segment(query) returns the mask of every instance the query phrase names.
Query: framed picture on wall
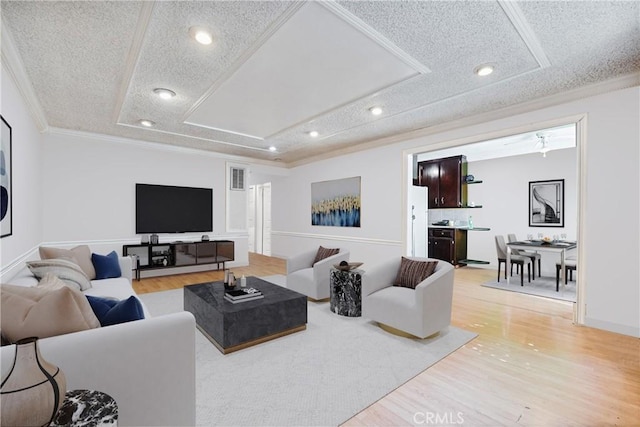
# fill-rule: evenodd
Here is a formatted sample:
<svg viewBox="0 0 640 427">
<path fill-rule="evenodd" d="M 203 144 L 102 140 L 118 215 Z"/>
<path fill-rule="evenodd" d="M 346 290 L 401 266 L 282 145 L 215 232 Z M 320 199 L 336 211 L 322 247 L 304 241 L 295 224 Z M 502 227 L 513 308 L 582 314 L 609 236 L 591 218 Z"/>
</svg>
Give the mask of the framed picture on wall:
<svg viewBox="0 0 640 427">
<path fill-rule="evenodd" d="M 1 184 L 0 195 L 1 199 L 0 206 L 0 237 L 6 237 L 12 235 L 12 162 L 12 131 L 11 127 L 1 115 L 0 117 L 1 121 L 0 138 L 0 186 Z"/>
<path fill-rule="evenodd" d="M 558 180 L 534 181 L 529 182 L 529 227 L 564 227 L 564 179 L 556 179 Z"/>
<path fill-rule="evenodd" d="M 361 204 L 360 199 L 360 189 L 361 177 L 356 177 L 320 182 L 311 183 L 311 225 L 318 226 L 360 227 Z"/>
</svg>

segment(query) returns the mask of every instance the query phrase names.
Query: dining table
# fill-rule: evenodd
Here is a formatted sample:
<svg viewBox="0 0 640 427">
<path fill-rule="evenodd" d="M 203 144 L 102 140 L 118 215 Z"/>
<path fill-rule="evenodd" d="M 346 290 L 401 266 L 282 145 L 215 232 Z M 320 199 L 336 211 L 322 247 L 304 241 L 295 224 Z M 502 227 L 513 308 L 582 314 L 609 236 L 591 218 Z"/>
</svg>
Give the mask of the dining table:
<svg viewBox="0 0 640 427">
<path fill-rule="evenodd" d="M 566 251 L 577 247 L 577 242 L 573 241 L 557 240 L 524 240 L 524 241 L 507 242 L 507 266 L 511 265 L 511 257 L 512 249 L 534 251 L 546 251 L 560 254 L 560 261 L 561 265 L 560 276 L 560 281 L 564 287 L 566 273 L 565 260 Z M 510 284 L 510 275 L 507 275 L 507 284 Z"/>
</svg>

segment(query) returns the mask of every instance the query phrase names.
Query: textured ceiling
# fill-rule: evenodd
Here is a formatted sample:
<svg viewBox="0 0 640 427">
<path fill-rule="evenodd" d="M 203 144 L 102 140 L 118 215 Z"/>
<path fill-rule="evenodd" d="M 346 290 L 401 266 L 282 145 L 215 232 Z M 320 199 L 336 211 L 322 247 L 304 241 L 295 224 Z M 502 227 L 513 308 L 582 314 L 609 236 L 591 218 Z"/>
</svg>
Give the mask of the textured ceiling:
<svg viewBox="0 0 640 427">
<path fill-rule="evenodd" d="M 640 2 L 520 1 L 345 1 L 320 3 L 263 1 L 82 1 L 1 1 L 3 60 L 14 57 L 22 64 L 10 64 L 15 70 L 23 67 L 43 116 L 39 123 L 49 127 L 90 132 L 292 164 L 412 130 L 421 129 L 545 97 L 640 71 Z M 189 36 L 189 28 L 198 25 L 211 29 L 215 42 L 208 46 L 197 45 Z M 494 74 L 481 78 L 473 73 L 474 68 L 487 62 L 495 66 Z M 169 101 L 160 100 L 152 91 L 159 87 L 170 89 L 178 94 Z M 241 129 L 267 129 L 259 137 L 242 135 Z M 153 129 L 140 126 L 140 118 L 155 121 Z M 368 109 L 381 105 L 384 113 L 373 117 Z M 17 52 L 16 56 L 4 55 L 9 47 Z M 320 133 L 316 139 L 307 135 L 312 129 Z"/>
</svg>

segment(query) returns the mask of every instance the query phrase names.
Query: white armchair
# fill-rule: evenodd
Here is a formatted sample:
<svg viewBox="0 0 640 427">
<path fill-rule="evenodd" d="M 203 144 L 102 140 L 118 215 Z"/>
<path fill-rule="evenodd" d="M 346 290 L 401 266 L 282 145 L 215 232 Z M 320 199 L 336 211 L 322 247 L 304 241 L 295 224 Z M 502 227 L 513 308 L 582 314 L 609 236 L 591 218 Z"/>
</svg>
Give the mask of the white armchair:
<svg viewBox="0 0 640 427">
<path fill-rule="evenodd" d="M 341 247 L 339 253 L 323 259 L 314 264 L 312 264 L 318 251 L 317 249 L 304 252 L 287 259 L 287 288 L 303 294 L 315 300 L 320 300 L 329 298 L 330 294 L 330 268 L 335 264 L 349 260 L 349 251 Z"/>
<path fill-rule="evenodd" d="M 367 270 L 362 278 L 362 315 L 383 325 L 389 326 L 416 337 L 423 338 L 433 335 L 450 325 L 451 319 L 454 275 L 454 267 L 446 261 L 424 258 L 408 258 L 417 261 L 439 261 L 433 274 L 418 284 L 415 289 L 392 285 L 396 277 L 401 263 L 401 258 L 395 259 Z"/>
</svg>

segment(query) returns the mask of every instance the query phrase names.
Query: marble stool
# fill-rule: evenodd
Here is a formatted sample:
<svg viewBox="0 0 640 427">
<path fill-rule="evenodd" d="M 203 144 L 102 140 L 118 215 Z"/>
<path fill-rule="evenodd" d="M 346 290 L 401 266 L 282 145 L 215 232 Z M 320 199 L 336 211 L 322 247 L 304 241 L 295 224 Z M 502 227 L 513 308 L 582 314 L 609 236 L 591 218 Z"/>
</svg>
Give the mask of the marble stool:
<svg viewBox="0 0 640 427">
<path fill-rule="evenodd" d="M 330 273 L 330 310 L 335 313 L 343 316 L 352 317 L 361 317 L 361 299 L 362 276 L 363 270 L 355 269 L 347 271 L 342 271 L 332 266 Z"/>
<path fill-rule="evenodd" d="M 50 426 L 100 426 L 109 425 L 116 426 L 118 417 L 118 408 L 114 399 L 107 394 L 99 391 L 89 390 L 71 390 L 66 392 L 65 399 Z"/>
</svg>

